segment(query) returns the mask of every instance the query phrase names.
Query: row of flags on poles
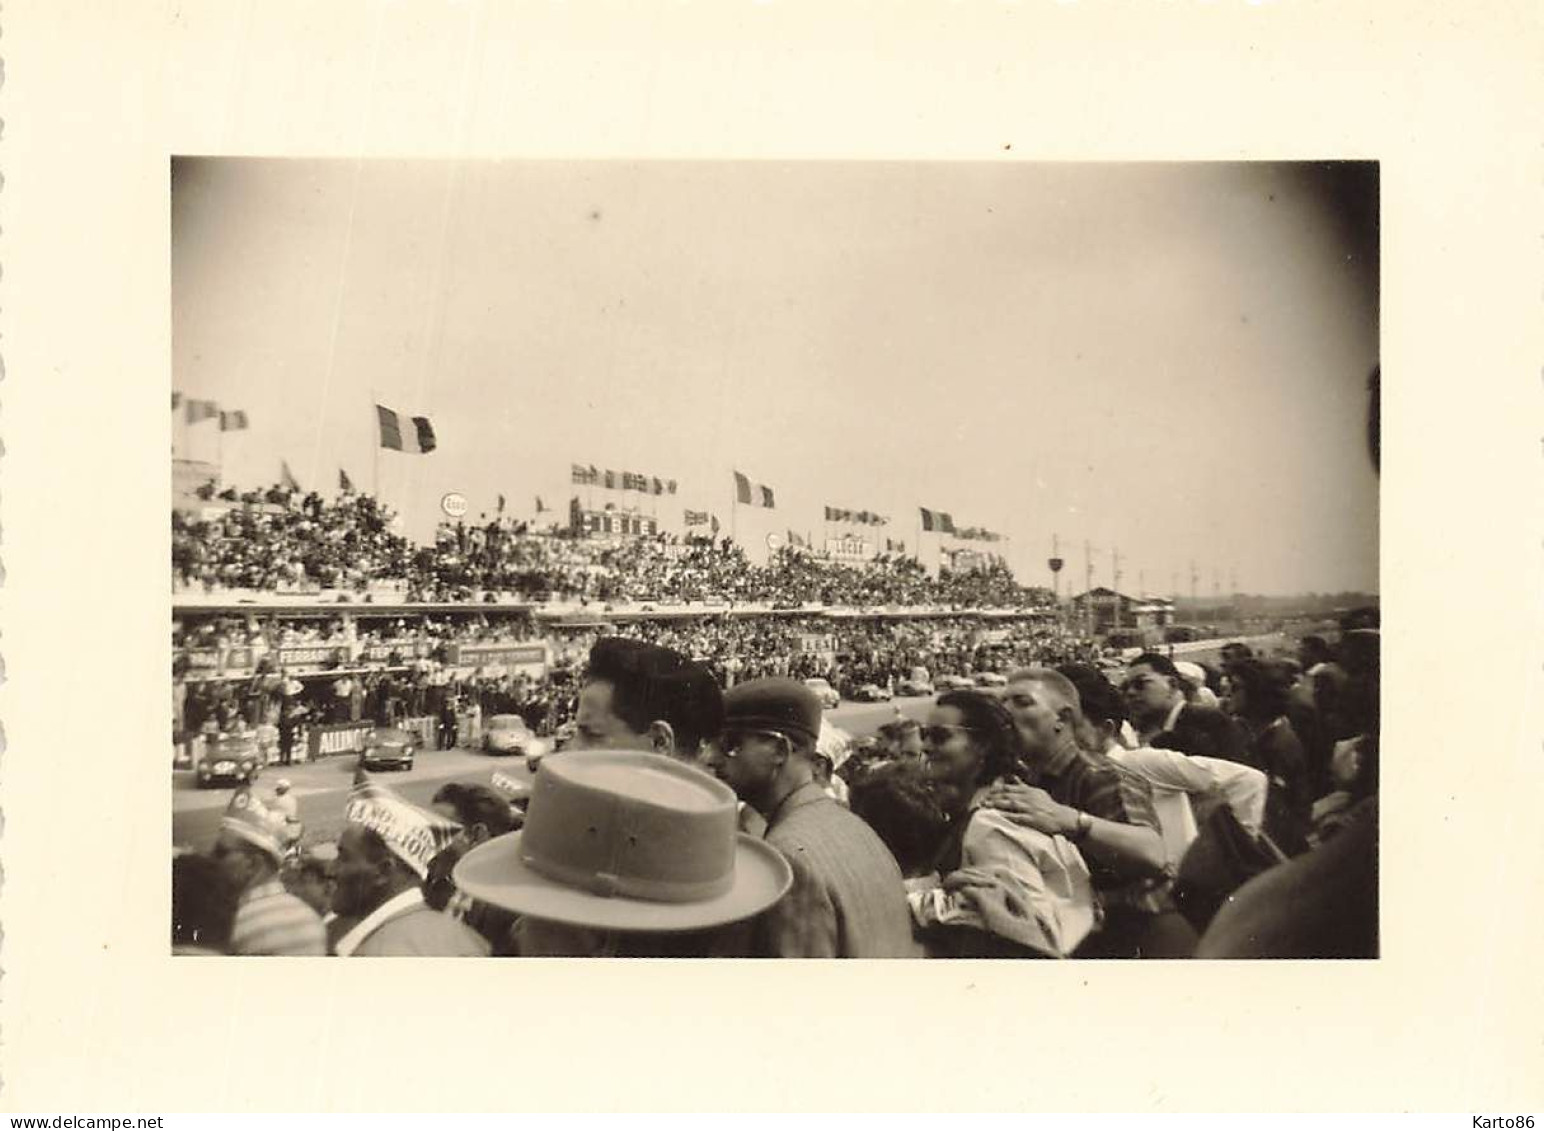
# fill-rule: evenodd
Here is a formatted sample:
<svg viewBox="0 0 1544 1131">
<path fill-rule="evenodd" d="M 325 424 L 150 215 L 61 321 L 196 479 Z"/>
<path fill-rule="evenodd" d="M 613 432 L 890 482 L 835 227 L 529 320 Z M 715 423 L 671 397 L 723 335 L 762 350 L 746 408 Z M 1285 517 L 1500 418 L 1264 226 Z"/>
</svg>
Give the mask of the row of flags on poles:
<svg viewBox="0 0 1544 1131">
<path fill-rule="evenodd" d="M 184 410 L 186 422 L 191 426 L 206 420 L 217 419 L 222 432 L 248 429 L 251 424 L 246 410 L 223 410 L 216 401 L 191 398 L 186 398 L 179 392 L 173 391 L 171 395 L 171 407 L 174 412 L 180 408 Z"/>
<path fill-rule="evenodd" d="M 571 481 L 574 485 L 597 486 L 611 490 L 633 491 L 655 495 L 676 495 L 678 488 L 677 480 L 667 480 L 632 472 L 601 471 L 593 465 L 586 466 L 575 463 L 571 465 Z"/>
<path fill-rule="evenodd" d="M 407 416 L 378 403 L 374 405 L 380 448 L 408 454 L 428 454 L 439 446 L 431 419 L 425 416 Z M 572 484 L 658 496 L 678 494 L 678 481 L 628 471 L 620 472 L 576 463 L 571 464 Z M 184 409 L 189 425 L 216 418 L 221 431 L 245 430 L 251 426 L 246 410 L 223 410 L 216 401 L 186 397 L 180 392 L 172 391 L 172 410 Z M 1005 536 L 981 527 L 957 529 L 950 513 L 919 507 L 921 531 L 952 535 L 960 540 L 1000 542 Z M 734 469 L 735 504 L 775 510 L 776 494 L 771 486 L 753 481 L 744 473 Z M 878 526 L 889 525 L 891 518 L 876 512 L 825 505 L 825 522 Z M 719 519 L 708 511 L 685 510 L 685 526 L 710 526 L 715 536 L 720 528 Z M 300 491 L 300 485 L 287 461 L 281 461 L 281 480 L 287 488 Z M 356 488 L 345 470 L 339 468 L 339 490 L 351 494 Z M 886 552 L 904 552 L 905 541 L 886 538 Z M 795 546 L 808 546 L 808 540 L 789 530 L 788 542 Z M 552 510 L 540 496 L 535 497 L 537 515 Z M 503 514 L 507 504 L 506 495 L 498 494 L 498 513 Z"/>
<path fill-rule="evenodd" d="M 877 513 L 866 511 L 855 511 L 828 505 L 824 507 L 825 515 L 825 521 L 829 523 L 853 523 L 863 525 L 887 525 L 890 521 L 889 517 Z"/>
</svg>

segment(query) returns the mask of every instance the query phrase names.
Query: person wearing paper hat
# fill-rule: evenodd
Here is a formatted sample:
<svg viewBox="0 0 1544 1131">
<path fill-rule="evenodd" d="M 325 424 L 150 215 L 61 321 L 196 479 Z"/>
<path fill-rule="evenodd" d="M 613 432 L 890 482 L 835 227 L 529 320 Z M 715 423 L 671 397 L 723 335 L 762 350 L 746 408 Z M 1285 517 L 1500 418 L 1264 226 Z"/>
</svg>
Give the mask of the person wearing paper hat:
<svg viewBox="0 0 1544 1131">
<path fill-rule="evenodd" d="M 321 918 L 305 903 L 286 891 L 278 873 L 283 855 L 272 816 L 246 784 L 235 792 L 221 820 L 220 831 L 212 855 L 233 887 L 241 892 L 231 938 L 233 952 L 248 955 L 325 955 L 326 940 Z"/>
<path fill-rule="evenodd" d="M 453 872 L 457 888 L 471 897 L 522 915 L 517 931 L 521 955 L 612 956 L 726 956 L 747 953 L 748 933 L 731 928 L 777 904 L 792 884 L 791 868 L 773 848 L 736 830 L 735 793 L 708 774 L 673 757 L 630 750 L 580 750 L 546 762 L 536 778 L 523 829 L 476 846 L 461 859 Z"/>
<path fill-rule="evenodd" d="M 1217 708 L 1220 704 L 1217 696 L 1208 685 L 1206 671 L 1200 664 L 1187 661 L 1174 661 L 1174 666 L 1181 679 L 1186 685 L 1186 701 L 1199 706 Z"/>
<path fill-rule="evenodd" d="M 335 950 L 339 956 L 487 956 L 490 945 L 478 934 L 457 919 L 426 906 L 422 888 L 431 860 L 455 839 L 461 825 L 411 803 L 373 780 L 362 770 L 358 771 L 346 805 L 346 827 L 338 842 L 333 909 L 343 919 L 358 917 L 355 925 L 338 939 Z"/>
</svg>

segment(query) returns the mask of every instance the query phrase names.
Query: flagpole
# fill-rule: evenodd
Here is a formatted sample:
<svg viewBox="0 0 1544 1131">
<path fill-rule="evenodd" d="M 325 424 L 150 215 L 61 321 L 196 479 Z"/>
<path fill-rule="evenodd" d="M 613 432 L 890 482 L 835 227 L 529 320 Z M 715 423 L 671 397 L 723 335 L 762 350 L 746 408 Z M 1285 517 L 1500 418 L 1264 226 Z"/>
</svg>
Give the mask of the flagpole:
<svg viewBox="0 0 1544 1131">
<path fill-rule="evenodd" d="M 379 412 L 376 406 L 377 402 L 376 394 L 373 389 L 371 393 L 372 398 L 371 411 L 373 417 L 372 444 L 372 476 L 373 480 L 372 491 L 378 506 L 381 500 L 381 494 L 379 478 L 379 466 L 380 438 L 378 432 L 379 426 Z"/>
</svg>

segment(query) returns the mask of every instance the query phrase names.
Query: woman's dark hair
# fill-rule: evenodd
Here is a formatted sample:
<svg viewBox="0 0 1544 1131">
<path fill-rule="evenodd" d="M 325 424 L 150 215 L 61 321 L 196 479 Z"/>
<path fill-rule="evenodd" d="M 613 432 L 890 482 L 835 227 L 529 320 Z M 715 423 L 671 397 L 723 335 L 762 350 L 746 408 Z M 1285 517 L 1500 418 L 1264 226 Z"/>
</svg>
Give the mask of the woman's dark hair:
<svg viewBox="0 0 1544 1131">
<path fill-rule="evenodd" d="M 923 770 L 917 763 L 901 762 L 878 766 L 851 786 L 849 802 L 851 811 L 864 820 L 887 846 L 906 877 L 924 874 L 931 868 L 947 830 L 947 818 L 930 789 Z"/>
<path fill-rule="evenodd" d="M 954 708 L 960 712 L 976 743 L 983 751 L 982 780 L 988 782 L 1013 772 L 1023 757 L 1022 747 L 1011 716 L 1005 706 L 993 696 L 974 690 L 948 691 L 937 699 L 937 706 Z"/>
<path fill-rule="evenodd" d="M 1280 666 L 1269 662 L 1251 658 L 1238 662 L 1229 670 L 1229 678 L 1245 692 L 1243 718 L 1258 722 L 1269 722 L 1285 714 L 1288 707 L 1288 693 L 1291 681 L 1287 671 Z"/>
<path fill-rule="evenodd" d="M 450 782 L 441 787 L 433 797 L 433 804 L 446 803 L 454 809 L 458 821 L 468 829 L 477 824 L 482 824 L 491 838 L 513 831 L 515 827 L 508 802 L 492 788 L 478 783 L 466 783 Z"/>
</svg>

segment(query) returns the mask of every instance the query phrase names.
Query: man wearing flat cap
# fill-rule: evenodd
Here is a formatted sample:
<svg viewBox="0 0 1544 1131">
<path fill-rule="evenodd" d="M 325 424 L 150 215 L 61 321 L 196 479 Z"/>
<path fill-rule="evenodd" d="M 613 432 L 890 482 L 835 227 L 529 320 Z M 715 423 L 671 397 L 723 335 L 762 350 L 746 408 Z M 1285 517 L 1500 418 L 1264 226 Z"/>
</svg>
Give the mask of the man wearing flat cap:
<svg viewBox="0 0 1544 1131">
<path fill-rule="evenodd" d="M 763 678 L 740 684 L 724 695 L 724 734 L 710 754 L 709 768 L 766 819 L 765 841 L 781 853 L 793 870 L 793 885 L 787 896 L 755 920 L 753 952 L 758 957 L 830 958 L 921 957 L 913 936 L 902 874 L 889 850 L 867 824 L 830 798 L 815 779 L 815 757 L 822 716 L 819 701 L 805 685 L 788 678 Z"/>
<path fill-rule="evenodd" d="M 603 637 L 593 645 L 576 715 L 574 749 L 636 749 L 672 756 L 688 762 L 696 762 L 704 742 L 716 737 L 723 720 L 723 697 L 716 681 L 703 666 L 668 648 L 622 637 Z"/>
</svg>

